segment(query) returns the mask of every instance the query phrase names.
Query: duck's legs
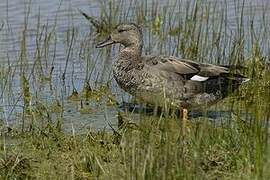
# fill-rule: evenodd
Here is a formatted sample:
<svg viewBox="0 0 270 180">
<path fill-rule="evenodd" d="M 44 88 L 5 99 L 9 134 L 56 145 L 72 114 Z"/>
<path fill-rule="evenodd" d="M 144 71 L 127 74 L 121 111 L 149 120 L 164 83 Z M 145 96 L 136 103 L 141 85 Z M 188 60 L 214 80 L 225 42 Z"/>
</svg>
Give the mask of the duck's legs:
<svg viewBox="0 0 270 180">
<path fill-rule="evenodd" d="M 184 136 L 186 134 L 186 130 L 188 121 L 188 110 L 185 108 L 183 108 L 182 111 L 182 132 Z"/>
<path fill-rule="evenodd" d="M 187 147 L 188 149 L 187 142 L 188 142 L 186 138 L 187 129 L 188 117 L 188 110 L 186 108 L 182 108 L 184 109 L 181 109 L 182 113 L 182 120 L 181 118 L 182 124 L 182 142 L 181 140 L 182 146 L 182 152 L 184 160 L 185 160 L 185 158 L 187 154 L 188 150 Z"/>
</svg>

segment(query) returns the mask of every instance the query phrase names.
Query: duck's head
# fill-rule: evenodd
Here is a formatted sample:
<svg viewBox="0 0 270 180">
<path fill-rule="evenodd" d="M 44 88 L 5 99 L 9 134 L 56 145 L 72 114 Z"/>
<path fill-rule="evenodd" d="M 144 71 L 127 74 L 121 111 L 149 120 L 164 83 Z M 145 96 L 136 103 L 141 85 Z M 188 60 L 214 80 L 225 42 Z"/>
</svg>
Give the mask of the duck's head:
<svg viewBox="0 0 270 180">
<path fill-rule="evenodd" d="M 101 42 L 97 44 L 96 48 L 101 48 L 112 44 L 119 43 L 125 46 L 126 47 L 137 47 L 141 48 L 143 41 L 141 28 L 138 25 L 131 23 L 127 24 L 121 24 L 116 27 L 105 41 Z"/>
</svg>

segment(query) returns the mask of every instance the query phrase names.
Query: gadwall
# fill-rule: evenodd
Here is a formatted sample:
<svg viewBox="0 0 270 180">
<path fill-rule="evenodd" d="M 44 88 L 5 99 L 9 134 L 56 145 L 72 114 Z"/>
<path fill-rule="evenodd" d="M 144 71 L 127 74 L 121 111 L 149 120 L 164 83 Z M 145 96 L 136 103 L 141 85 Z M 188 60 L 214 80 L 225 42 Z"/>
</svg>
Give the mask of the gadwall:
<svg viewBox="0 0 270 180">
<path fill-rule="evenodd" d="M 121 24 L 116 27 L 107 39 L 96 46 L 98 49 L 112 44 L 119 43 L 125 46 L 121 50 L 119 55 L 113 66 L 113 75 L 119 86 L 127 92 L 144 102 L 155 105 L 164 107 L 164 104 L 169 103 L 173 106 L 185 109 L 196 109 L 211 105 L 222 99 L 239 87 L 239 85 L 249 80 L 247 78 L 238 73 L 232 73 L 231 68 L 223 66 L 195 62 L 191 60 L 168 56 L 142 56 L 143 38 L 142 30 L 138 25 L 131 23 L 127 24 Z"/>
</svg>

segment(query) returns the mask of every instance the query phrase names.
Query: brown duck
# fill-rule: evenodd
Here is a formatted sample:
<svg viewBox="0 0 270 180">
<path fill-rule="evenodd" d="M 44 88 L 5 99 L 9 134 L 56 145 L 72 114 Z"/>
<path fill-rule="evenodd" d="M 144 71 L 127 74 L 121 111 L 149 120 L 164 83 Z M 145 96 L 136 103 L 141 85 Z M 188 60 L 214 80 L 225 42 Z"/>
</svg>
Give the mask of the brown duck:
<svg viewBox="0 0 270 180">
<path fill-rule="evenodd" d="M 231 73 L 230 67 L 219 66 L 217 65 L 195 62 L 191 60 L 168 56 L 142 56 L 143 36 L 141 29 L 138 25 L 131 23 L 127 24 L 119 24 L 116 28 L 104 42 L 99 43 L 96 47 L 101 48 L 112 44 L 119 43 L 125 46 L 121 50 L 119 55 L 113 66 L 113 75 L 119 86 L 127 92 L 144 102 L 163 107 L 169 104 L 170 105 L 181 108 L 196 109 L 211 105 L 222 99 L 239 87 L 240 85 L 248 80 L 247 78 L 238 73 Z"/>
</svg>

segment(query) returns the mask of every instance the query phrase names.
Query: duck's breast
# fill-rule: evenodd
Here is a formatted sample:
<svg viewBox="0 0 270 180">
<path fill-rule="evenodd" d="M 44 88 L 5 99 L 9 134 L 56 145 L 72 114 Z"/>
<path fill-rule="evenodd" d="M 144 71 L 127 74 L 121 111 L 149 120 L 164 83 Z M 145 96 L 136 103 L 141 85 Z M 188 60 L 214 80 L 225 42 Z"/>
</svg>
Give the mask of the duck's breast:
<svg viewBox="0 0 270 180">
<path fill-rule="evenodd" d="M 115 62 L 113 65 L 113 74 L 114 78 L 120 87 L 127 92 L 133 95 L 136 90 L 138 86 L 138 82 L 137 75 L 131 62 L 127 61 L 115 61 Z"/>
</svg>

